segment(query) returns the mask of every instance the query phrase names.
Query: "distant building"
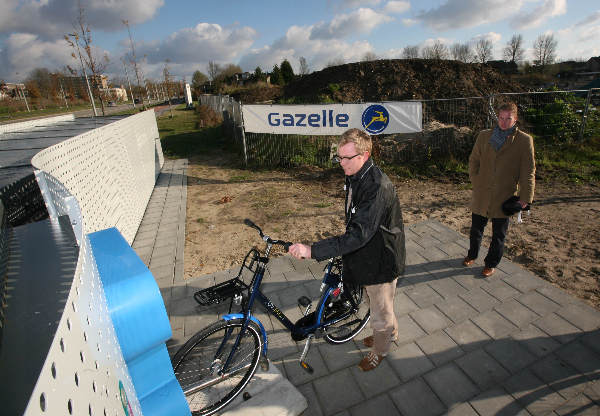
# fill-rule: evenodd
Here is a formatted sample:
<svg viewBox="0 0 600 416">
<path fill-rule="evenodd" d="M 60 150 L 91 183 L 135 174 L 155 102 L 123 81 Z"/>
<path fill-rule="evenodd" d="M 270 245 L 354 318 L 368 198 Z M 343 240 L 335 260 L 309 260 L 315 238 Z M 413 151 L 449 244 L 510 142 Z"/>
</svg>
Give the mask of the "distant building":
<svg viewBox="0 0 600 416">
<path fill-rule="evenodd" d="M 236 81 L 238 85 L 242 85 L 249 80 L 250 80 L 253 74 L 249 72 L 244 72 L 242 73 L 237 73 L 233 75 L 234 80 Z"/>
<path fill-rule="evenodd" d="M 0 88 L 0 99 L 15 98 L 23 98 L 24 95 L 29 95 L 23 83 L 4 83 Z"/>
<path fill-rule="evenodd" d="M 122 86 L 118 87 L 108 88 L 101 89 L 102 92 L 109 96 L 111 100 L 118 101 L 128 101 L 128 97 L 126 89 Z"/>
<path fill-rule="evenodd" d="M 97 76 L 88 75 L 88 79 L 91 87 L 97 86 L 99 89 L 103 90 L 108 88 L 108 79 L 106 75 L 95 75 Z M 85 77 L 81 76 L 67 77 L 69 79 L 74 83 L 81 83 L 85 84 Z"/>
</svg>

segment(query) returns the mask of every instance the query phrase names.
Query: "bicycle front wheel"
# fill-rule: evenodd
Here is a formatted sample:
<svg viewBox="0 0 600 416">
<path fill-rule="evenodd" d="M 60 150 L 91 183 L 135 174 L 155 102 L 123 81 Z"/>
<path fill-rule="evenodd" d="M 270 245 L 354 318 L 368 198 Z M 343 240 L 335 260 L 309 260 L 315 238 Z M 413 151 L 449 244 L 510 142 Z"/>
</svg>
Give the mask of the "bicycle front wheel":
<svg viewBox="0 0 600 416">
<path fill-rule="evenodd" d="M 246 386 L 256 371 L 262 348 L 262 341 L 260 331 L 256 324 L 251 321 L 242 336 L 228 367 L 224 368 L 226 362 L 240 333 L 243 323 L 242 319 L 217 322 L 200 331 L 191 338 L 177 351 L 172 360 L 175 375 L 181 386 L 187 398 L 194 415 L 210 415 L 218 411 L 230 403 Z"/>
<path fill-rule="evenodd" d="M 324 319 L 326 320 L 342 318 L 325 328 L 325 340 L 332 344 L 339 344 L 344 343 L 352 339 L 365 328 L 370 318 L 370 313 L 369 304 L 364 293 L 364 289 L 359 285 L 348 284 L 344 283 L 344 290 L 337 301 L 329 303 L 325 308 L 324 313 Z"/>
</svg>

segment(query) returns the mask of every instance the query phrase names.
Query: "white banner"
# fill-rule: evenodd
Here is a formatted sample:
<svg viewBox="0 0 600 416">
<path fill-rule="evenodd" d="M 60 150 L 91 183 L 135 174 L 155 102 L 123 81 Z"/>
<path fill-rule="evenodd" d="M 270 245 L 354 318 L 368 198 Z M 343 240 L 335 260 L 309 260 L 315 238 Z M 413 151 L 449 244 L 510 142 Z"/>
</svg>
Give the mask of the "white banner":
<svg viewBox="0 0 600 416">
<path fill-rule="evenodd" d="M 345 104 L 303 105 L 243 105 L 242 109 L 244 121 L 244 128 L 246 132 L 282 134 L 323 135 L 339 135 L 351 128 L 357 128 L 367 131 L 370 135 L 379 134 L 406 133 L 420 132 L 422 128 L 422 102 L 386 102 L 380 103 Z"/>
</svg>

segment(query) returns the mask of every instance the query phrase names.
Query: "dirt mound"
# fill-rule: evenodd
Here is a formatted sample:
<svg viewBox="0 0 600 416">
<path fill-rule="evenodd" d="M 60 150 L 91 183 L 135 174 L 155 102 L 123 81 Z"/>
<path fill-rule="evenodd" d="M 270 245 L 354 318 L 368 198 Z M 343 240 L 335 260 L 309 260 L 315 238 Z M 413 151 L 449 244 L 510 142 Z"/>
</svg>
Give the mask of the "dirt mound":
<svg viewBox="0 0 600 416">
<path fill-rule="evenodd" d="M 524 90 L 523 86 L 489 66 L 484 64 L 467 64 L 456 61 L 415 59 L 413 60 L 382 60 L 353 63 L 332 67 L 302 77 L 285 87 L 284 97 L 288 99 L 294 97 L 296 102 L 322 102 L 324 97 L 329 97 L 336 102 L 352 102 L 468 97 L 483 96 L 498 92 L 515 92 Z"/>
<path fill-rule="evenodd" d="M 269 85 L 265 83 L 257 83 L 259 84 L 252 85 L 246 89 L 241 89 L 231 94 L 231 95 L 235 100 L 244 104 L 268 103 L 278 99 L 282 96 L 282 87 L 277 85 Z"/>
</svg>

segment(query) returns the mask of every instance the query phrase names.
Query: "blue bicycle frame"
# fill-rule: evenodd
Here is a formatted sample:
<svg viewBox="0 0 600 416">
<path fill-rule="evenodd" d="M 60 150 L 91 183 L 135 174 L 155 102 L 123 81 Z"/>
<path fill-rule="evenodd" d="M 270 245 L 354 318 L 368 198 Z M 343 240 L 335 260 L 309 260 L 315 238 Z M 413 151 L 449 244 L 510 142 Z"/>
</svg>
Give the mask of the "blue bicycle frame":
<svg viewBox="0 0 600 416">
<path fill-rule="evenodd" d="M 267 335 L 263 325 L 257 318 L 252 315 L 252 308 L 256 299 L 290 331 L 293 335 L 303 339 L 312 334 L 319 329 L 335 323 L 345 318 L 343 316 L 323 322 L 323 314 L 327 303 L 333 291 L 338 288 L 341 282 L 340 276 L 331 272 L 333 264 L 331 259 L 327 265 L 325 274 L 323 278 L 321 289 L 322 294 L 317 305 L 314 322 L 308 325 L 299 325 L 292 323 L 286 315 L 266 296 L 260 290 L 260 286 L 264 275 L 270 247 L 267 247 L 267 257 L 262 257 L 258 256 L 259 262 L 251 286 L 249 298 L 246 307 L 241 313 L 223 315 L 222 320 L 242 319 L 244 320 L 241 331 L 239 333 L 232 349 L 223 367 L 223 372 L 227 369 L 250 321 L 252 321 L 258 325 L 262 334 L 263 344 L 262 354 L 266 360 L 268 345 Z M 255 255 L 259 254 L 255 249 Z M 226 338 L 222 344 L 225 344 Z"/>
</svg>

